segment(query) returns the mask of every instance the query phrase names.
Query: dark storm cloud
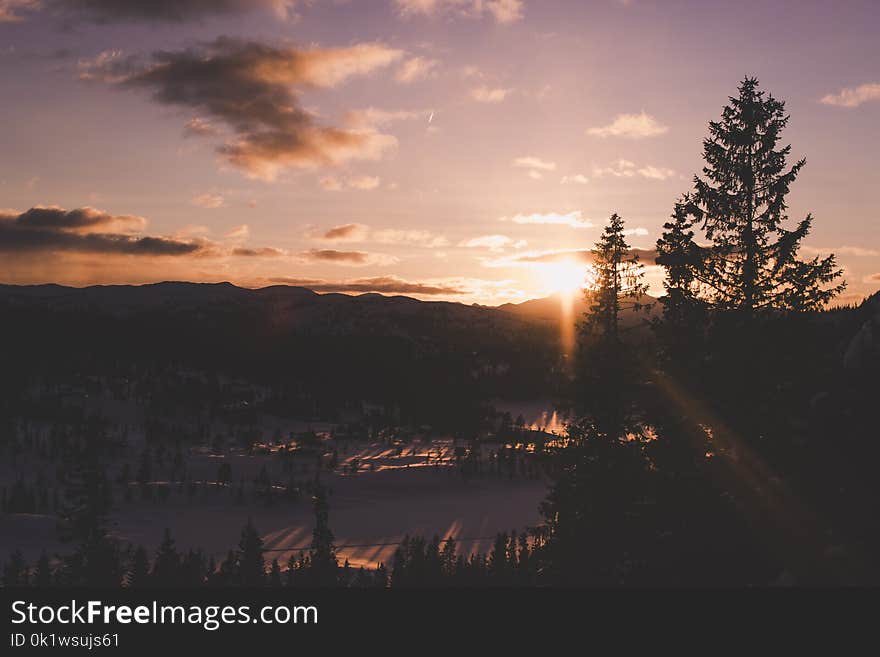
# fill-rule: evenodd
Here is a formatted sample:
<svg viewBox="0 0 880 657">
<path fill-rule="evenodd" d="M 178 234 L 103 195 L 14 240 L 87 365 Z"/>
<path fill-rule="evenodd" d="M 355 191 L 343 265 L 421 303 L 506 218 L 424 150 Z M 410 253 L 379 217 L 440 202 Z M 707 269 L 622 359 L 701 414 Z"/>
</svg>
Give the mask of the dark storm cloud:
<svg viewBox="0 0 880 657">
<path fill-rule="evenodd" d="M 204 116 L 203 121 L 217 121 L 231 130 L 235 137 L 217 149 L 230 162 L 252 176 L 271 179 L 283 168 L 330 165 L 353 159 L 378 159 L 386 149 L 396 146 L 396 139 L 371 128 L 353 129 L 319 125 L 314 116 L 301 107 L 297 88 L 332 87 L 353 76 L 365 74 L 396 61 L 403 53 L 376 43 L 359 44 L 344 48 L 302 50 L 225 37 L 221 37 L 198 48 L 154 53 L 149 65 L 139 64 L 118 52 L 106 52 L 89 62 L 80 62 L 80 77 L 128 87 L 149 89 L 158 103 L 186 107 Z"/>
<path fill-rule="evenodd" d="M 393 276 L 358 279 L 351 281 L 334 283 L 321 280 L 278 277 L 270 279 L 270 282 L 305 287 L 317 292 L 358 293 L 411 294 L 432 295 L 456 295 L 467 294 L 465 291 L 449 285 L 442 285 L 407 281 Z"/>
</svg>

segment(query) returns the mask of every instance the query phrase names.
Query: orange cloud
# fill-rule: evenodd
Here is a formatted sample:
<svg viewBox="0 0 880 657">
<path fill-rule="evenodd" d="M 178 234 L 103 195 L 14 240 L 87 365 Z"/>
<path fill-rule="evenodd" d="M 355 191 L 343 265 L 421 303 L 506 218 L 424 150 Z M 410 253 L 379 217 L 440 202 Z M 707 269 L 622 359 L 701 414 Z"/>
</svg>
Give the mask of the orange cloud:
<svg viewBox="0 0 880 657">
<path fill-rule="evenodd" d="M 144 65 L 118 52 L 103 53 L 93 60 L 80 62 L 80 77 L 125 87 L 150 89 L 158 103 L 188 107 L 203 116 L 198 123 L 188 122 L 188 130 L 209 135 L 205 125 L 222 122 L 234 135 L 216 149 L 229 163 L 243 170 L 248 176 L 272 180 L 284 169 L 333 165 L 356 159 L 378 159 L 398 144 L 396 138 L 368 126 L 348 128 L 320 125 L 312 114 L 301 107 L 297 90 L 313 87 L 333 87 L 353 77 L 369 74 L 400 59 L 404 52 L 376 43 L 363 43 L 344 48 L 314 48 L 305 50 L 288 47 L 276 47 L 256 42 L 221 37 L 201 48 L 154 53 L 151 63 Z"/>
</svg>

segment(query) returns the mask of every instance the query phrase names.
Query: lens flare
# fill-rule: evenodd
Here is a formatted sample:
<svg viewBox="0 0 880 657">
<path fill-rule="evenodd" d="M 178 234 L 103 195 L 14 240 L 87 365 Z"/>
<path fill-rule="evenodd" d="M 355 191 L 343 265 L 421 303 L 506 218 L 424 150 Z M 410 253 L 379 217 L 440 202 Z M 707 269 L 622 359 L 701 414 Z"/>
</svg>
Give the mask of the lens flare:
<svg viewBox="0 0 880 657">
<path fill-rule="evenodd" d="M 576 296 L 583 293 L 583 289 L 587 284 L 588 268 L 573 261 L 563 261 L 552 263 L 541 263 L 537 268 L 537 272 L 541 279 L 544 287 L 545 293 L 559 296 L 561 306 L 560 321 L 560 335 L 563 352 L 569 358 L 573 355 L 575 344 L 575 329 L 576 319 L 574 309 Z"/>
</svg>

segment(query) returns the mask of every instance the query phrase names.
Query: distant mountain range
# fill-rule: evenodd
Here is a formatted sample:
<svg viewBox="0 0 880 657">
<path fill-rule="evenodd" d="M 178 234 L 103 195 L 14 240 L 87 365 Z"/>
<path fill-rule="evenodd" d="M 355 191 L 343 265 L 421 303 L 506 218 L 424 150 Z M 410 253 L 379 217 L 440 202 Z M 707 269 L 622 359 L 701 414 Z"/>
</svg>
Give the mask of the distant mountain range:
<svg viewBox="0 0 880 657">
<path fill-rule="evenodd" d="M 498 306 L 497 309 L 526 319 L 558 325 L 562 322 L 565 305 L 564 298 L 560 293 L 543 298 L 530 300 L 517 304 L 509 303 Z M 634 307 L 628 306 L 623 309 L 621 315 L 621 323 L 625 326 L 632 326 L 657 315 L 662 311 L 658 300 L 648 295 L 643 295 L 637 302 L 642 305 L 647 306 L 643 311 L 636 311 Z M 584 295 L 577 294 L 571 302 L 571 312 L 576 322 L 581 320 L 588 309 L 588 302 Z"/>
<path fill-rule="evenodd" d="M 78 288 L 52 284 L 26 286 L 0 285 L 0 303 L 8 308 L 43 307 L 58 312 L 94 313 L 122 317 L 151 312 L 197 314 L 214 311 L 230 312 L 238 310 L 251 312 L 273 326 L 296 330 L 361 331 L 398 333 L 407 317 L 428 317 L 451 324 L 488 325 L 521 320 L 558 323 L 562 321 L 564 303 L 560 294 L 518 303 L 507 303 L 499 306 L 467 305 L 456 302 L 424 301 L 404 296 L 387 296 L 374 293 L 355 295 L 315 292 L 305 287 L 278 285 L 256 289 L 242 288 L 227 282 L 219 283 L 164 282 L 144 285 L 101 285 Z M 623 310 L 623 323 L 630 323 L 659 312 L 657 300 L 645 294 L 640 303 L 654 305 L 648 312 L 636 313 L 630 309 Z M 572 308 L 574 317 L 579 318 L 587 311 L 587 302 L 583 295 L 575 295 Z"/>
<path fill-rule="evenodd" d="M 139 286 L 118 285 L 77 288 L 54 285 L 18 286 L 0 285 L 0 340 L 6 347 L 0 355 L 0 366 L 26 373 L 36 367 L 74 371 L 99 370 L 126 364 L 167 367 L 188 366 L 234 372 L 260 379 L 281 380 L 330 391 L 356 388 L 359 395 L 384 389 L 415 394 L 428 381 L 448 381 L 447 386 L 462 387 L 466 382 L 494 378 L 487 394 L 506 388 L 539 387 L 558 359 L 558 332 L 526 315 L 483 306 L 437 301 L 421 301 L 403 296 L 319 294 L 305 288 L 279 285 L 255 290 L 229 284 L 166 282 Z"/>
</svg>

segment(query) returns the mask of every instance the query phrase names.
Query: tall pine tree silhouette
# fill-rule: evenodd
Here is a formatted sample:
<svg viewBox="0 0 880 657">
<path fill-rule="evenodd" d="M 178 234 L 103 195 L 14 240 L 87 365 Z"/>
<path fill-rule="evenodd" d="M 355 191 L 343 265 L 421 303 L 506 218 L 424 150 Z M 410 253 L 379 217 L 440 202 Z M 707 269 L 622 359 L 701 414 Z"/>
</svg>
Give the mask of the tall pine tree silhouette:
<svg viewBox="0 0 880 657">
<path fill-rule="evenodd" d="M 76 544 L 76 552 L 64 557 L 60 578 L 64 583 L 108 587 L 118 587 L 122 576 L 122 566 L 118 546 L 107 534 L 107 518 L 112 503 L 111 488 L 99 456 L 98 440 L 92 436 L 90 441 L 75 449 L 70 466 L 64 476 L 65 502 L 58 514 L 58 530 L 62 540 Z"/>
<path fill-rule="evenodd" d="M 635 375 L 636 364 L 632 349 L 623 347 L 621 316 L 623 311 L 639 311 L 645 308 L 644 298 L 648 287 L 643 283 L 644 269 L 637 254 L 633 253 L 625 240 L 624 220 L 615 213 L 611 217 L 593 251 L 595 278 L 594 286 L 586 291 L 589 308 L 581 324 L 576 373 L 576 404 L 581 415 L 591 420 L 599 433 L 613 439 L 619 438 L 625 428 L 630 388 Z"/>
<path fill-rule="evenodd" d="M 809 214 L 791 229 L 785 227 L 788 221 L 786 196 L 806 162 L 804 158 L 787 167 L 792 146 L 777 147 L 789 120 L 784 103 L 760 90 L 757 79 L 746 77 L 740 85 L 737 94 L 723 110 L 721 120 L 709 122 L 709 135 L 703 143 L 703 177 L 694 176 L 695 189 L 685 208 L 703 231 L 709 247 L 701 250 L 704 258 L 690 273 L 702 284 L 704 295 L 716 309 L 736 310 L 747 323 L 757 313 L 764 310 L 804 311 L 821 308 L 845 287 L 834 283 L 841 273 L 833 255 L 802 260 L 798 256 L 799 247 L 811 228 L 813 217 Z"/>
<path fill-rule="evenodd" d="M 699 352 L 697 348 L 702 340 L 706 323 L 708 304 L 701 296 L 701 283 L 699 279 L 704 252 L 694 239 L 694 218 L 687 213 L 691 197 L 686 194 L 675 204 L 671 220 L 664 224 L 664 232 L 656 244 L 657 254 L 656 263 L 664 267 L 666 274 L 663 285 L 666 293 L 659 300 L 663 308 L 663 319 L 654 324 L 670 358 L 681 364 Z"/>
<path fill-rule="evenodd" d="M 265 564 L 263 554 L 263 541 L 250 519 L 242 531 L 239 545 L 238 574 L 240 583 L 244 586 L 262 586 L 265 582 Z"/>
<path fill-rule="evenodd" d="M 326 488 L 316 479 L 313 501 L 315 520 L 315 525 L 310 553 L 310 577 L 312 585 L 321 586 L 335 586 L 337 582 L 338 563 L 334 543 L 334 536 L 329 527 L 329 513 Z"/>
<path fill-rule="evenodd" d="M 174 540 L 171 535 L 170 530 L 166 528 L 163 535 L 163 539 L 157 551 L 151 574 L 151 583 L 156 586 L 161 587 L 172 587 L 180 584 L 179 580 L 181 572 L 181 560 L 180 555 L 176 548 Z"/>
</svg>

